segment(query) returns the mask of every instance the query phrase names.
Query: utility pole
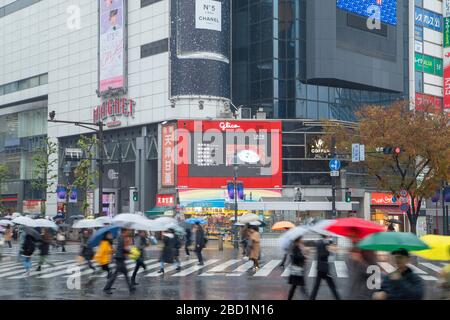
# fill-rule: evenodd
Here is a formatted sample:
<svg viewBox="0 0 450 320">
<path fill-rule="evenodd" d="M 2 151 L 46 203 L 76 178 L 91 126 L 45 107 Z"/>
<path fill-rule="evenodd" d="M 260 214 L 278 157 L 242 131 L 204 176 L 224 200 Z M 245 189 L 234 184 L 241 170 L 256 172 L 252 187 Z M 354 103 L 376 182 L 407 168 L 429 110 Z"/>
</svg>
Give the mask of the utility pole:
<svg viewBox="0 0 450 320">
<path fill-rule="evenodd" d="M 449 223 L 448 218 L 448 208 L 445 203 L 446 183 L 445 181 L 442 181 L 442 203 L 443 221 L 443 235 L 449 235 L 449 231 L 448 226 Z"/>
<path fill-rule="evenodd" d="M 336 177 L 334 176 L 331 177 L 332 181 L 332 219 L 337 218 L 336 203 Z M 335 159 L 336 157 L 336 141 L 335 137 L 332 137 L 332 143 L 331 141 L 332 147 L 332 158 Z"/>
<path fill-rule="evenodd" d="M 238 195 L 237 180 L 238 170 L 239 168 L 237 164 L 237 156 L 236 159 L 234 167 L 234 198 L 235 202 L 234 211 L 234 215 L 235 221 L 234 219 L 235 224 L 237 223 L 238 209 L 238 200 L 237 202 Z M 238 239 L 238 230 L 236 224 L 234 227 L 234 248 L 237 249 L 239 248 Z"/>
<path fill-rule="evenodd" d="M 117 208 L 118 212 L 116 213 L 120 214 L 122 211 L 122 183 L 121 179 L 122 171 L 122 150 L 120 140 L 119 143 L 118 150 L 119 156 L 118 160 L 119 164 L 118 175 L 118 191 Z"/>
</svg>

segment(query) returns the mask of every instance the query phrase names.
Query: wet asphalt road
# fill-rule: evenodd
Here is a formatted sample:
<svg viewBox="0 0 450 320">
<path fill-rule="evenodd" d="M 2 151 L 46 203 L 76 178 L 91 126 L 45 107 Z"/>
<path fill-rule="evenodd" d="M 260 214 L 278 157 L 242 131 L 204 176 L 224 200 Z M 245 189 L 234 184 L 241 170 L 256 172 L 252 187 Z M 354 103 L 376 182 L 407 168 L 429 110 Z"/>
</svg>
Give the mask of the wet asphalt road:
<svg viewBox="0 0 450 320">
<path fill-rule="evenodd" d="M 29 277 L 23 277 L 23 266 L 17 263 L 17 257 L 12 253 L 0 260 L 0 299 L 8 300 L 15 299 L 33 299 L 56 300 L 60 299 L 77 300 L 117 299 L 160 300 L 285 300 L 289 289 L 285 270 L 279 266 L 283 257 L 272 248 L 264 248 L 260 270 L 256 272 L 249 269 L 251 263 L 242 259 L 242 255 L 231 249 L 220 251 L 214 249 L 204 250 L 204 255 L 207 266 L 199 270 L 193 254 L 191 254 L 191 260 L 187 260 L 183 251 L 180 259 L 186 264 L 179 273 L 167 264 L 165 276 L 156 273 L 159 269 L 158 263 L 159 253 L 156 249 L 148 251 L 147 258 L 150 269 L 138 275 L 137 280 L 140 284 L 135 293 L 130 294 L 123 277 L 119 277 L 115 283 L 112 296 L 101 292 L 106 282 L 106 277 L 92 277 L 88 268 L 81 266 L 81 276 L 68 278 L 68 267 L 75 266 L 75 250 L 66 254 L 54 253 L 50 256 L 50 260 L 56 263 L 55 267 L 48 266 L 40 273 L 34 273 Z M 439 298 L 439 292 L 436 287 L 438 275 L 436 271 L 443 263 L 423 264 L 419 261 L 414 264 L 419 267 L 418 272 L 422 272 L 427 293 L 427 299 Z M 347 290 L 348 276 L 345 263 L 346 253 L 332 255 L 330 270 L 336 282 L 338 290 L 343 297 Z M 315 277 L 315 265 L 309 261 L 305 277 L 309 293 L 311 292 Z M 334 299 L 325 282 L 322 282 L 317 298 L 319 300 Z M 297 290 L 294 300 L 304 298 Z M 130 275 L 134 264 L 130 261 L 128 266 Z M 383 266 L 388 268 L 389 264 Z"/>
</svg>

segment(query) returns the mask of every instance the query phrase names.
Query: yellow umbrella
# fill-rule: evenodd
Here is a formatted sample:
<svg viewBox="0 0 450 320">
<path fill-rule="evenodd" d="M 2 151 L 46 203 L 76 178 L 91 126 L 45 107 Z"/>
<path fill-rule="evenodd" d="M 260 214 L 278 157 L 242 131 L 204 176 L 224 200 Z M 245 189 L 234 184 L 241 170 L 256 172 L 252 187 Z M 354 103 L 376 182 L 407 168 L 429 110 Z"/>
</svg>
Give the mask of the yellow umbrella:
<svg viewBox="0 0 450 320">
<path fill-rule="evenodd" d="M 441 260 L 443 261 L 450 260 L 450 236 L 430 235 L 426 235 L 419 238 L 423 241 L 432 249 L 417 251 L 412 252 L 416 255 L 426 259 L 433 260 Z"/>
<path fill-rule="evenodd" d="M 281 221 L 276 223 L 272 226 L 272 230 L 288 230 L 295 227 L 296 226 L 292 223 L 288 221 Z"/>
</svg>

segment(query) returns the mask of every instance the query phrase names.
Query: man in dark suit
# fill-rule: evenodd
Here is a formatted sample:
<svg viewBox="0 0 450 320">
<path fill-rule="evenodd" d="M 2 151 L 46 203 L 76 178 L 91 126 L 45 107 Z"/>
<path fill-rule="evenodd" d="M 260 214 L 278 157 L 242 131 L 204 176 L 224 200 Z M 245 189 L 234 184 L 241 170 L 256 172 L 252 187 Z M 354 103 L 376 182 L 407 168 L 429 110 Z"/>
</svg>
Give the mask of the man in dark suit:
<svg viewBox="0 0 450 320">
<path fill-rule="evenodd" d="M 196 222 L 195 227 L 194 225 L 195 241 L 195 251 L 199 261 L 198 265 L 203 266 L 204 264 L 203 260 L 202 251 L 206 244 L 206 241 L 204 231 L 199 222 Z"/>
</svg>

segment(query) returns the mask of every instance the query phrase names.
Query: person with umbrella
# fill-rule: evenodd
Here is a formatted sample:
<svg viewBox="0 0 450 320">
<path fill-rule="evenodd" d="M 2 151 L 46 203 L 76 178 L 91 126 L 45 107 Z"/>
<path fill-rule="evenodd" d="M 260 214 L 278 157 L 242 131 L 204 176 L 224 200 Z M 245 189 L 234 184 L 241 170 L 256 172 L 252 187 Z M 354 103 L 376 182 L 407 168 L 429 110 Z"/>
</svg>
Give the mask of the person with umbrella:
<svg viewBox="0 0 450 320">
<path fill-rule="evenodd" d="M 195 251 L 199 262 L 198 264 L 199 266 L 203 266 L 204 264 L 203 260 L 202 251 L 206 245 L 207 240 L 206 239 L 203 228 L 201 226 L 199 221 L 196 221 L 194 226 L 195 244 Z"/>
<path fill-rule="evenodd" d="M 11 244 L 13 232 L 10 224 L 5 227 L 4 239 L 5 243 L 7 243 L 9 248 L 12 248 L 12 242 Z"/>
<path fill-rule="evenodd" d="M 176 270 L 178 271 L 182 269 L 179 263 L 180 262 L 175 259 L 176 243 L 175 235 L 173 231 L 173 230 L 170 229 L 166 232 L 162 232 L 163 249 L 161 253 L 160 260 L 160 270 L 157 272 L 164 274 L 164 264 L 167 263 L 172 263 L 175 261 L 177 262 L 177 266 Z"/>
<path fill-rule="evenodd" d="M 381 290 L 373 294 L 373 300 L 420 300 L 424 298 L 424 286 L 421 278 L 417 275 L 408 267 L 409 259 L 409 254 L 407 250 L 403 249 L 399 249 L 391 252 L 398 269 L 384 277 L 381 286 Z"/>
<path fill-rule="evenodd" d="M 332 278 L 329 274 L 329 264 L 328 260 L 330 253 L 328 247 L 330 243 L 327 238 L 327 235 L 322 235 L 320 240 L 318 241 L 316 246 L 317 256 L 317 273 L 313 290 L 309 300 L 315 300 L 321 281 L 324 280 L 326 281 L 336 300 L 340 300 L 340 297 L 338 293 L 334 282 Z"/>
<path fill-rule="evenodd" d="M 186 234 L 185 237 L 185 241 L 184 246 L 186 255 L 189 260 L 190 256 L 189 246 L 191 246 L 192 242 L 192 231 L 190 226 L 186 224 L 185 230 Z"/>
<path fill-rule="evenodd" d="M 243 228 L 242 228 L 240 236 L 242 247 L 242 253 L 243 257 L 247 257 L 248 255 L 248 243 L 249 229 L 249 225 L 247 222 Z"/>
<path fill-rule="evenodd" d="M 112 255 L 114 251 L 113 248 L 113 234 L 110 232 L 106 232 L 103 237 L 101 241 L 97 251 L 94 257 L 94 259 L 100 266 L 101 270 L 106 271 L 107 273 L 107 279 L 110 279 L 111 275 L 111 271 L 109 267 L 109 265 L 112 259 Z"/>
<path fill-rule="evenodd" d="M 367 285 L 367 281 L 371 274 L 367 272 L 369 266 L 376 265 L 376 257 L 374 251 L 362 250 L 354 246 L 350 251 L 346 263 L 347 267 L 348 265 L 349 282 L 347 289 L 346 300 L 370 300 L 373 294 L 373 290 L 369 289 Z"/>
<path fill-rule="evenodd" d="M 89 268 L 93 270 L 94 271 L 96 270 L 91 261 L 92 260 L 94 256 L 94 252 L 92 248 L 91 247 L 87 245 L 87 243 L 89 239 L 92 235 L 92 231 L 88 229 L 82 229 L 81 236 L 81 242 L 80 255 L 87 263 Z"/>
<path fill-rule="evenodd" d="M 305 296 L 308 300 L 308 294 L 306 290 L 305 282 L 304 277 L 304 269 L 308 252 L 307 248 L 305 247 L 301 236 L 294 241 L 292 248 L 291 255 L 291 261 L 289 278 L 288 282 L 291 286 L 288 296 L 288 300 L 292 300 L 297 286 L 299 286 L 301 291 Z"/>
<path fill-rule="evenodd" d="M 141 267 L 145 270 L 146 270 L 146 266 L 144 262 L 145 260 L 145 250 L 149 245 L 148 241 L 147 240 L 147 235 L 145 231 L 140 230 L 134 240 L 134 244 L 137 249 L 138 249 L 140 254 L 136 261 L 136 263 L 131 279 L 132 286 L 139 285 L 135 280 L 136 280 L 136 276 L 138 271 Z"/>
<path fill-rule="evenodd" d="M 65 246 L 66 238 L 65 234 L 60 228 L 57 233 L 56 238 L 57 247 L 62 247 L 62 252 L 66 252 Z"/>
<path fill-rule="evenodd" d="M 53 267 L 55 266 L 52 262 L 48 261 L 47 258 L 49 254 L 49 250 L 52 239 L 52 238 L 51 234 L 49 230 L 45 228 L 43 228 L 41 236 L 42 240 L 39 245 L 39 254 L 40 256 L 37 269 L 36 271 L 40 272 L 42 267 L 46 262 L 52 266 Z"/>
<path fill-rule="evenodd" d="M 260 247 L 260 235 L 256 226 L 251 226 L 249 229 L 249 235 L 248 237 L 249 241 L 249 245 L 248 245 L 250 250 L 249 253 L 249 259 L 253 261 L 254 264 L 252 269 L 255 270 L 259 269 Z"/>
<path fill-rule="evenodd" d="M 29 276 L 31 271 L 32 264 L 31 259 L 31 257 L 35 250 L 35 239 L 36 239 L 31 232 L 27 233 L 23 232 L 24 234 L 24 239 L 23 243 L 21 247 L 20 254 L 23 258 L 23 264 L 26 272 L 26 276 Z"/>
<path fill-rule="evenodd" d="M 125 263 L 127 256 L 130 252 L 126 245 L 128 241 L 128 229 L 121 229 L 120 235 L 118 238 L 118 242 L 115 254 L 114 256 L 116 264 L 116 267 L 113 274 L 112 274 L 103 290 L 107 294 L 112 294 L 111 288 L 117 277 L 119 273 L 123 274 L 127 283 L 130 293 L 135 292 L 135 287 L 132 285 L 128 276 L 128 271 Z"/>
</svg>

